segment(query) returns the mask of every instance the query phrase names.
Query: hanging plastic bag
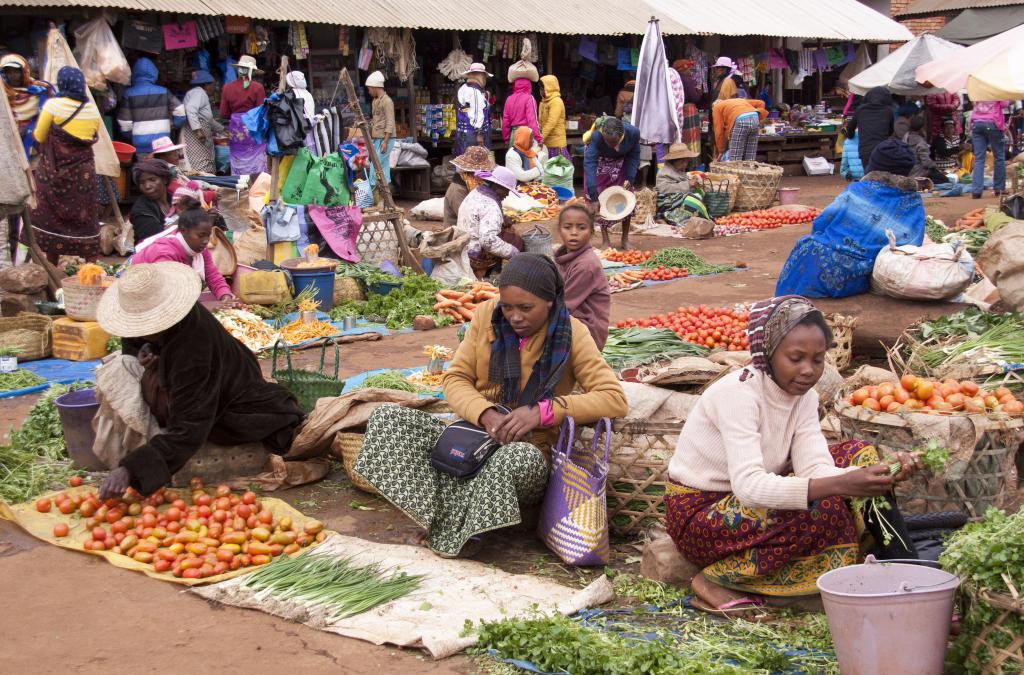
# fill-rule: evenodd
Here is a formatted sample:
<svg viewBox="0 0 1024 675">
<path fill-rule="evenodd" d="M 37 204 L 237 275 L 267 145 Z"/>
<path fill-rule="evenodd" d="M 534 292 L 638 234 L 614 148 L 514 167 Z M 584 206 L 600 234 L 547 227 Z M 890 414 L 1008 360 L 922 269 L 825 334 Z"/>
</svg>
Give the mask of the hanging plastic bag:
<svg viewBox="0 0 1024 675">
<path fill-rule="evenodd" d="M 300 148 L 296 154 L 281 190 L 281 199 L 287 203 L 296 204 L 301 204 L 305 184 L 310 170 L 316 161 L 307 148 Z"/>
<path fill-rule="evenodd" d="M 331 153 L 321 158 L 310 168 L 304 187 L 300 203 L 308 205 L 312 204 L 330 206 L 347 206 L 352 202 L 347 181 L 345 164 L 339 153 Z"/>
<path fill-rule="evenodd" d="M 267 144 L 268 142 L 271 129 L 269 120 L 266 113 L 267 103 L 265 102 L 259 106 L 253 108 L 242 114 L 242 121 L 250 137 L 258 144 Z"/>
<path fill-rule="evenodd" d="M 278 201 L 265 206 L 261 214 L 266 228 L 268 243 L 291 242 L 297 241 L 301 234 L 298 209 L 302 207 L 295 205 L 290 205 L 279 199 Z"/>
<path fill-rule="evenodd" d="M 75 31 L 76 45 L 74 54 L 90 88 L 106 91 L 108 87 L 108 81 L 124 85 L 131 84 L 131 69 L 121 49 L 120 44 L 104 18 L 101 16 L 86 23 Z"/>
<path fill-rule="evenodd" d="M 360 178 L 353 181 L 353 187 L 355 190 L 355 205 L 361 209 L 373 207 L 375 202 L 372 187 L 368 180 Z"/>
<path fill-rule="evenodd" d="M 350 206 L 309 206 L 307 210 L 307 214 L 328 245 L 339 257 L 350 262 L 359 262 L 361 258 L 356 247 L 356 242 L 362 223 L 362 213 L 358 207 Z"/>
<path fill-rule="evenodd" d="M 544 169 L 541 181 L 541 183 L 550 187 L 561 187 L 571 189 L 573 188 L 574 168 L 570 160 L 561 155 L 548 160 L 544 165 Z"/>
</svg>

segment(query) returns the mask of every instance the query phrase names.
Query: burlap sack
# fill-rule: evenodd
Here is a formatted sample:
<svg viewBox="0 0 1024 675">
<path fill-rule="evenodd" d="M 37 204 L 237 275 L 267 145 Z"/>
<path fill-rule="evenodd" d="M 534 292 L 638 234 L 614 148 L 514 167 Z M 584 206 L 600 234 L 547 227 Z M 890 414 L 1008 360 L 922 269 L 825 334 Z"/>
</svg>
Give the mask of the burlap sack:
<svg viewBox="0 0 1024 675">
<path fill-rule="evenodd" d="M 697 216 L 691 216 L 684 224 L 682 228 L 682 237 L 690 239 L 703 239 L 713 237 L 715 225 L 714 221 Z"/>
<path fill-rule="evenodd" d="M 728 367 L 714 363 L 706 358 L 689 356 L 676 358 L 664 365 L 655 365 L 643 368 L 638 375 L 638 379 L 643 383 L 662 386 L 673 385 L 702 385 L 715 378 Z"/>
<path fill-rule="evenodd" d="M 1024 307 L 1024 222 L 1014 222 L 1006 225 L 990 236 L 975 258 L 977 265 L 998 289 L 1001 300 L 1014 311 L 1021 311 Z"/>
<path fill-rule="evenodd" d="M 863 365 L 853 375 L 846 379 L 843 388 L 849 392 L 862 387 L 876 385 L 888 382 L 894 383 L 899 381 L 899 377 L 894 373 L 888 370 L 868 365 Z"/>
</svg>

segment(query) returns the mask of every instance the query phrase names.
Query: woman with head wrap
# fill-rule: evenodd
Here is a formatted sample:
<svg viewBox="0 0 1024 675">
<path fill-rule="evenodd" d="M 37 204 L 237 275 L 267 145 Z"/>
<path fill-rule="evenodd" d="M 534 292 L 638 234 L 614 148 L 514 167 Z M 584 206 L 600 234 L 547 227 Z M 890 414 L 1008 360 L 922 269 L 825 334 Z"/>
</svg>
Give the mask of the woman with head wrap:
<svg viewBox="0 0 1024 675">
<path fill-rule="evenodd" d="M 501 445 L 474 478 L 458 479 L 431 466 L 430 455 L 444 425 L 429 414 L 404 407 L 383 405 L 372 413 L 355 471 L 373 485 L 381 495 L 426 530 L 426 543 L 437 554 L 448 557 L 457 556 L 470 539 L 491 530 L 523 523 L 522 507 L 537 504 L 543 496 L 547 478 L 550 447 L 564 418 L 571 415 L 578 425 L 627 414 L 627 403 L 621 386 L 601 356 L 587 327 L 570 316 L 564 302 L 563 284 L 554 262 L 544 255 L 521 254 L 507 264 L 499 280 L 500 298 L 480 304 L 446 375 L 443 387 L 446 400 L 458 416 L 480 427 Z"/>
<path fill-rule="evenodd" d="M 888 89 L 880 86 L 869 90 L 857 107 L 851 120 L 847 125 L 845 133 L 846 137 L 858 136 L 859 157 L 864 164 L 868 163 L 876 146 L 884 140 L 892 136 L 894 129 L 894 119 L 892 107 L 892 96 Z"/>
<path fill-rule="evenodd" d="M 209 96 L 214 91 L 215 81 L 209 72 L 201 70 L 196 72 L 190 82 L 191 88 L 186 94 L 183 101 L 186 119 L 181 131 L 181 141 L 185 146 L 185 155 L 188 163 L 195 172 L 206 174 L 216 174 L 215 161 L 214 136 L 223 133 L 224 126 L 214 118 Z"/>
<path fill-rule="evenodd" d="M 46 82 L 32 78 L 29 64 L 25 58 L 15 53 L 9 53 L 0 58 L 0 77 L 2 77 L 3 87 L 20 133 L 27 150 L 32 144 L 31 134 L 34 128 L 34 124 L 42 106 L 53 91 L 51 86 Z"/>
<path fill-rule="evenodd" d="M 596 131 L 591 137 L 584 154 L 584 191 L 590 206 L 595 209 L 601 192 L 612 186 L 621 186 L 628 190 L 633 190 L 640 164 L 640 134 L 637 128 L 614 117 L 604 116 L 595 123 Z M 612 223 L 599 217 L 597 221 L 602 230 L 603 246 L 608 249 L 611 245 L 608 231 Z M 621 245 L 624 250 L 629 248 L 629 236 L 630 218 L 622 219 L 622 232 Z"/>
<path fill-rule="evenodd" d="M 135 242 L 140 243 L 149 238 L 162 232 L 165 228 L 166 219 L 175 212 L 168 193 L 168 185 L 172 177 L 170 168 L 166 162 L 158 159 L 146 159 L 136 163 L 132 170 L 132 176 L 141 193 L 132 206 L 129 218 L 133 228 Z"/>
<path fill-rule="evenodd" d="M 813 222 L 812 233 L 799 239 L 781 270 L 776 288 L 777 295 L 797 293 L 809 297 L 843 297 L 868 292 L 875 259 L 880 251 L 889 243 L 887 230 L 891 230 L 898 245 L 919 245 L 923 242 L 925 214 L 922 200 L 915 180 L 907 177 L 915 166 L 916 156 L 905 142 L 890 138 L 878 143 L 868 163 L 867 174 L 858 182 L 851 183 Z"/>
<path fill-rule="evenodd" d="M 532 132 L 529 127 L 522 126 L 517 128 L 513 136 L 512 147 L 506 152 L 505 165 L 513 174 L 519 183 L 529 183 L 539 181 L 543 174 L 544 165 L 548 157 L 545 149 L 535 142 Z"/>
<path fill-rule="evenodd" d="M 99 218 L 96 194 L 96 177 L 92 146 L 96 141 L 101 118 L 99 111 L 88 97 L 84 75 L 78 68 L 64 66 L 58 73 L 58 93 L 44 104 L 33 134 L 40 147 L 41 158 L 34 172 L 38 205 L 30 213 L 35 241 L 55 264 L 61 255 L 73 255 L 92 260 L 100 256 Z"/>
<path fill-rule="evenodd" d="M 462 155 L 468 147 L 478 145 L 491 148 L 490 96 L 486 89 L 487 79 L 490 75 L 482 63 L 473 63 L 464 74 L 466 81 L 458 90 L 456 98 L 456 132 L 454 150 L 456 156 Z"/>
<path fill-rule="evenodd" d="M 821 312 L 801 296 L 783 296 L 756 303 L 750 310 L 748 328 L 752 364 L 715 382 L 703 393 L 686 422 L 669 465 L 670 482 L 665 497 L 667 529 L 682 555 L 703 570 L 691 583 L 700 608 L 713 611 L 736 610 L 764 605 L 763 596 L 815 595 L 817 577 L 834 568 L 858 563 L 860 534 L 866 528 L 862 515 L 852 511 L 847 498 L 889 495 L 894 483 L 906 479 L 919 461 L 906 453 L 897 453 L 902 469 L 892 477 L 873 447 L 856 440 L 829 446 L 820 428 L 816 384 L 824 372 L 826 351 L 832 346 L 832 334 Z M 916 557 L 916 551 L 899 546 L 895 539 L 880 551 L 884 557 Z M 894 507 L 886 518 L 901 525 Z"/>
</svg>

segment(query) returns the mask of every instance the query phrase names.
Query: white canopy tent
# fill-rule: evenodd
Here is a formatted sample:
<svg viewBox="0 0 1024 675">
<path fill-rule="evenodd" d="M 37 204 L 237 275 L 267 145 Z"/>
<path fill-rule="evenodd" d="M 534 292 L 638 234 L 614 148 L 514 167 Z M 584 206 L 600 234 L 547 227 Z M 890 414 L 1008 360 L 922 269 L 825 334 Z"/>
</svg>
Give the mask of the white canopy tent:
<svg viewBox="0 0 1024 675">
<path fill-rule="evenodd" d="M 968 81 L 972 74 L 981 73 L 983 67 L 1022 42 L 1024 38 L 1024 24 L 1017 27 L 916 68 L 916 78 L 919 83 L 951 92 L 958 92 L 968 88 Z M 1021 67 L 1019 60 L 1016 65 L 1011 62 L 1006 63 L 1007 70 L 994 66 L 985 71 L 985 77 L 990 79 L 993 75 L 1000 77 Z M 984 100 L 1007 82 L 991 82 L 997 88 L 990 91 L 975 90 L 983 96 L 974 100 Z M 996 98 L 1019 98 L 1014 96 Z"/>
<path fill-rule="evenodd" d="M 902 95 L 925 95 L 943 92 L 943 89 L 922 85 L 916 81 L 915 72 L 918 66 L 962 51 L 964 47 L 929 34 L 925 34 L 910 41 L 875 64 L 864 70 L 849 80 L 849 88 L 851 92 L 862 95 L 874 87 L 883 86 L 888 88 L 892 93 Z"/>
<path fill-rule="evenodd" d="M 993 57 L 971 73 L 968 79 L 967 92 L 972 100 L 1018 100 L 1024 98 L 1024 45 L 1018 42 L 1000 51 Z"/>
</svg>

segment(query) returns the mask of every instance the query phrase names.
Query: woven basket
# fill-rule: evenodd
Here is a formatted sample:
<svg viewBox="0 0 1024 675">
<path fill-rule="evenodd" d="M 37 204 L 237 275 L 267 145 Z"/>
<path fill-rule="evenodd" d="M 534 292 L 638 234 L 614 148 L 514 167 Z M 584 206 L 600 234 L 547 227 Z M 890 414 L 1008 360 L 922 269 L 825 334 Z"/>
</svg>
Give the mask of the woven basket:
<svg viewBox="0 0 1024 675">
<path fill-rule="evenodd" d="M 17 357 L 20 362 L 42 359 L 49 357 L 52 352 L 52 318 L 40 314 L 22 313 L 15 317 L 0 318 L 0 347 L 18 349 Z"/>
<path fill-rule="evenodd" d="M 705 191 L 705 196 L 709 193 L 720 193 L 724 190 L 728 195 L 728 209 L 727 213 L 733 210 L 736 204 L 741 184 L 741 179 L 736 175 L 729 173 L 712 173 L 696 174 L 691 174 L 691 186 L 699 187 Z"/>
<path fill-rule="evenodd" d="M 826 360 L 840 371 L 846 370 L 852 364 L 852 349 L 854 328 L 858 318 L 839 314 L 833 313 L 826 315 L 826 321 L 832 330 L 835 346 L 826 353 Z"/>
<path fill-rule="evenodd" d="M 354 486 L 363 491 L 375 495 L 380 493 L 373 486 L 355 472 L 353 468 L 361 451 L 364 441 L 365 433 L 340 432 L 335 435 L 335 439 L 332 445 L 332 450 L 341 459 L 345 472 Z"/>
<path fill-rule="evenodd" d="M 370 220 L 364 215 L 364 220 L 356 239 L 356 249 L 361 257 L 361 261 L 373 265 L 378 265 L 386 260 L 396 264 L 401 264 L 401 257 L 398 237 L 391 223 L 386 220 Z"/>
<path fill-rule="evenodd" d="M 344 381 L 338 380 L 339 364 L 339 347 L 333 338 L 328 341 L 324 341 L 321 346 L 320 366 L 318 371 L 293 368 L 291 361 L 291 351 L 283 341 L 279 340 L 274 345 L 272 353 L 272 378 L 295 395 L 299 405 L 307 413 L 311 412 L 320 398 L 340 396 L 345 385 Z M 334 344 L 335 358 L 333 377 L 323 372 L 327 342 Z M 282 345 L 286 355 L 287 369 L 277 369 L 277 353 L 278 345 Z"/>
<path fill-rule="evenodd" d="M 971 519 L 980 519 L 989 507 L 1003 508 L 1013 499 L 1017 487 L 1016 452 L 1024 436 L 1024 417 L 1002 418 L 970 415 L 979 434 L 979 439 L 961 477 L 954 480 L 946 476 L 929 477 L 919 472 L 895 488 L 901 511 L 911 514 L 956 510 L 964 511 Z M 892 454 L 897 451 L 909 452 L 924 446 L 931 438 L 916 437 L 905 415 L 872 411 L 859 406 L 851 406 L 841 396 L 836 404 L 843 440 L 856 439 L 874 445 L 884 453 Z M 929 413 L 909 413 L 916 416 Z"/>
<path fill-rule="evenodd" d="M 67 277 L 60 282 L 64 292 L 65 312 L 69 318 L 79 321 L 95 321 L 97 309 L 101 298 L 108 288 L 104 286 L 88 285 L 80 284 L 76 277 Z"/>
<path fill-rule="evenodd" d="M 1024 673 L 1024 597 L 982 589 L 978 589 L 966 584 L 960 597 L 964 600 L 967 616 L 980 609 L 994 610 L 996 618 L 986 623 L 972 641 L 966 656 L 967 671 L 985 674 L 1012 673 Z"/>
<path fill-rule="evenodd" d="M 350 277 L 340 276 L 336 276 L 334 284 L 334 293 L 333 297 L 334 305 L 338 305 L 348 301 L 358 301 L 365 300 L 365 295 L 362 286 L 358 280 Z"/>
<path fill-rule="evenodd" d="M 668 463 L 675 451 L 676 442 L 683 423 L 649 423 L 642 420 L 626 419 L 614 421 L 606 491 L 610 532 L 619 536 L 635 535 L 650 525 L 664 520 L 664 500 Z M 592 441 L 594 429 L 588 427 L 580 431 L 581 441 L 588 444 Z"/>
<path fill-rule="evenodd" d="M 713 172 L 729 173 L 738 176 L 740 180 L 739 189 L 734 209 L 740 211 L 756 210 L 766 208 L 772 204 L 776 197 L 777 191 L 783 175 L 782 167 L 751 161 L 736 160 L 723 162 L 712 162 L 710 167 Z"/>
</svg>

